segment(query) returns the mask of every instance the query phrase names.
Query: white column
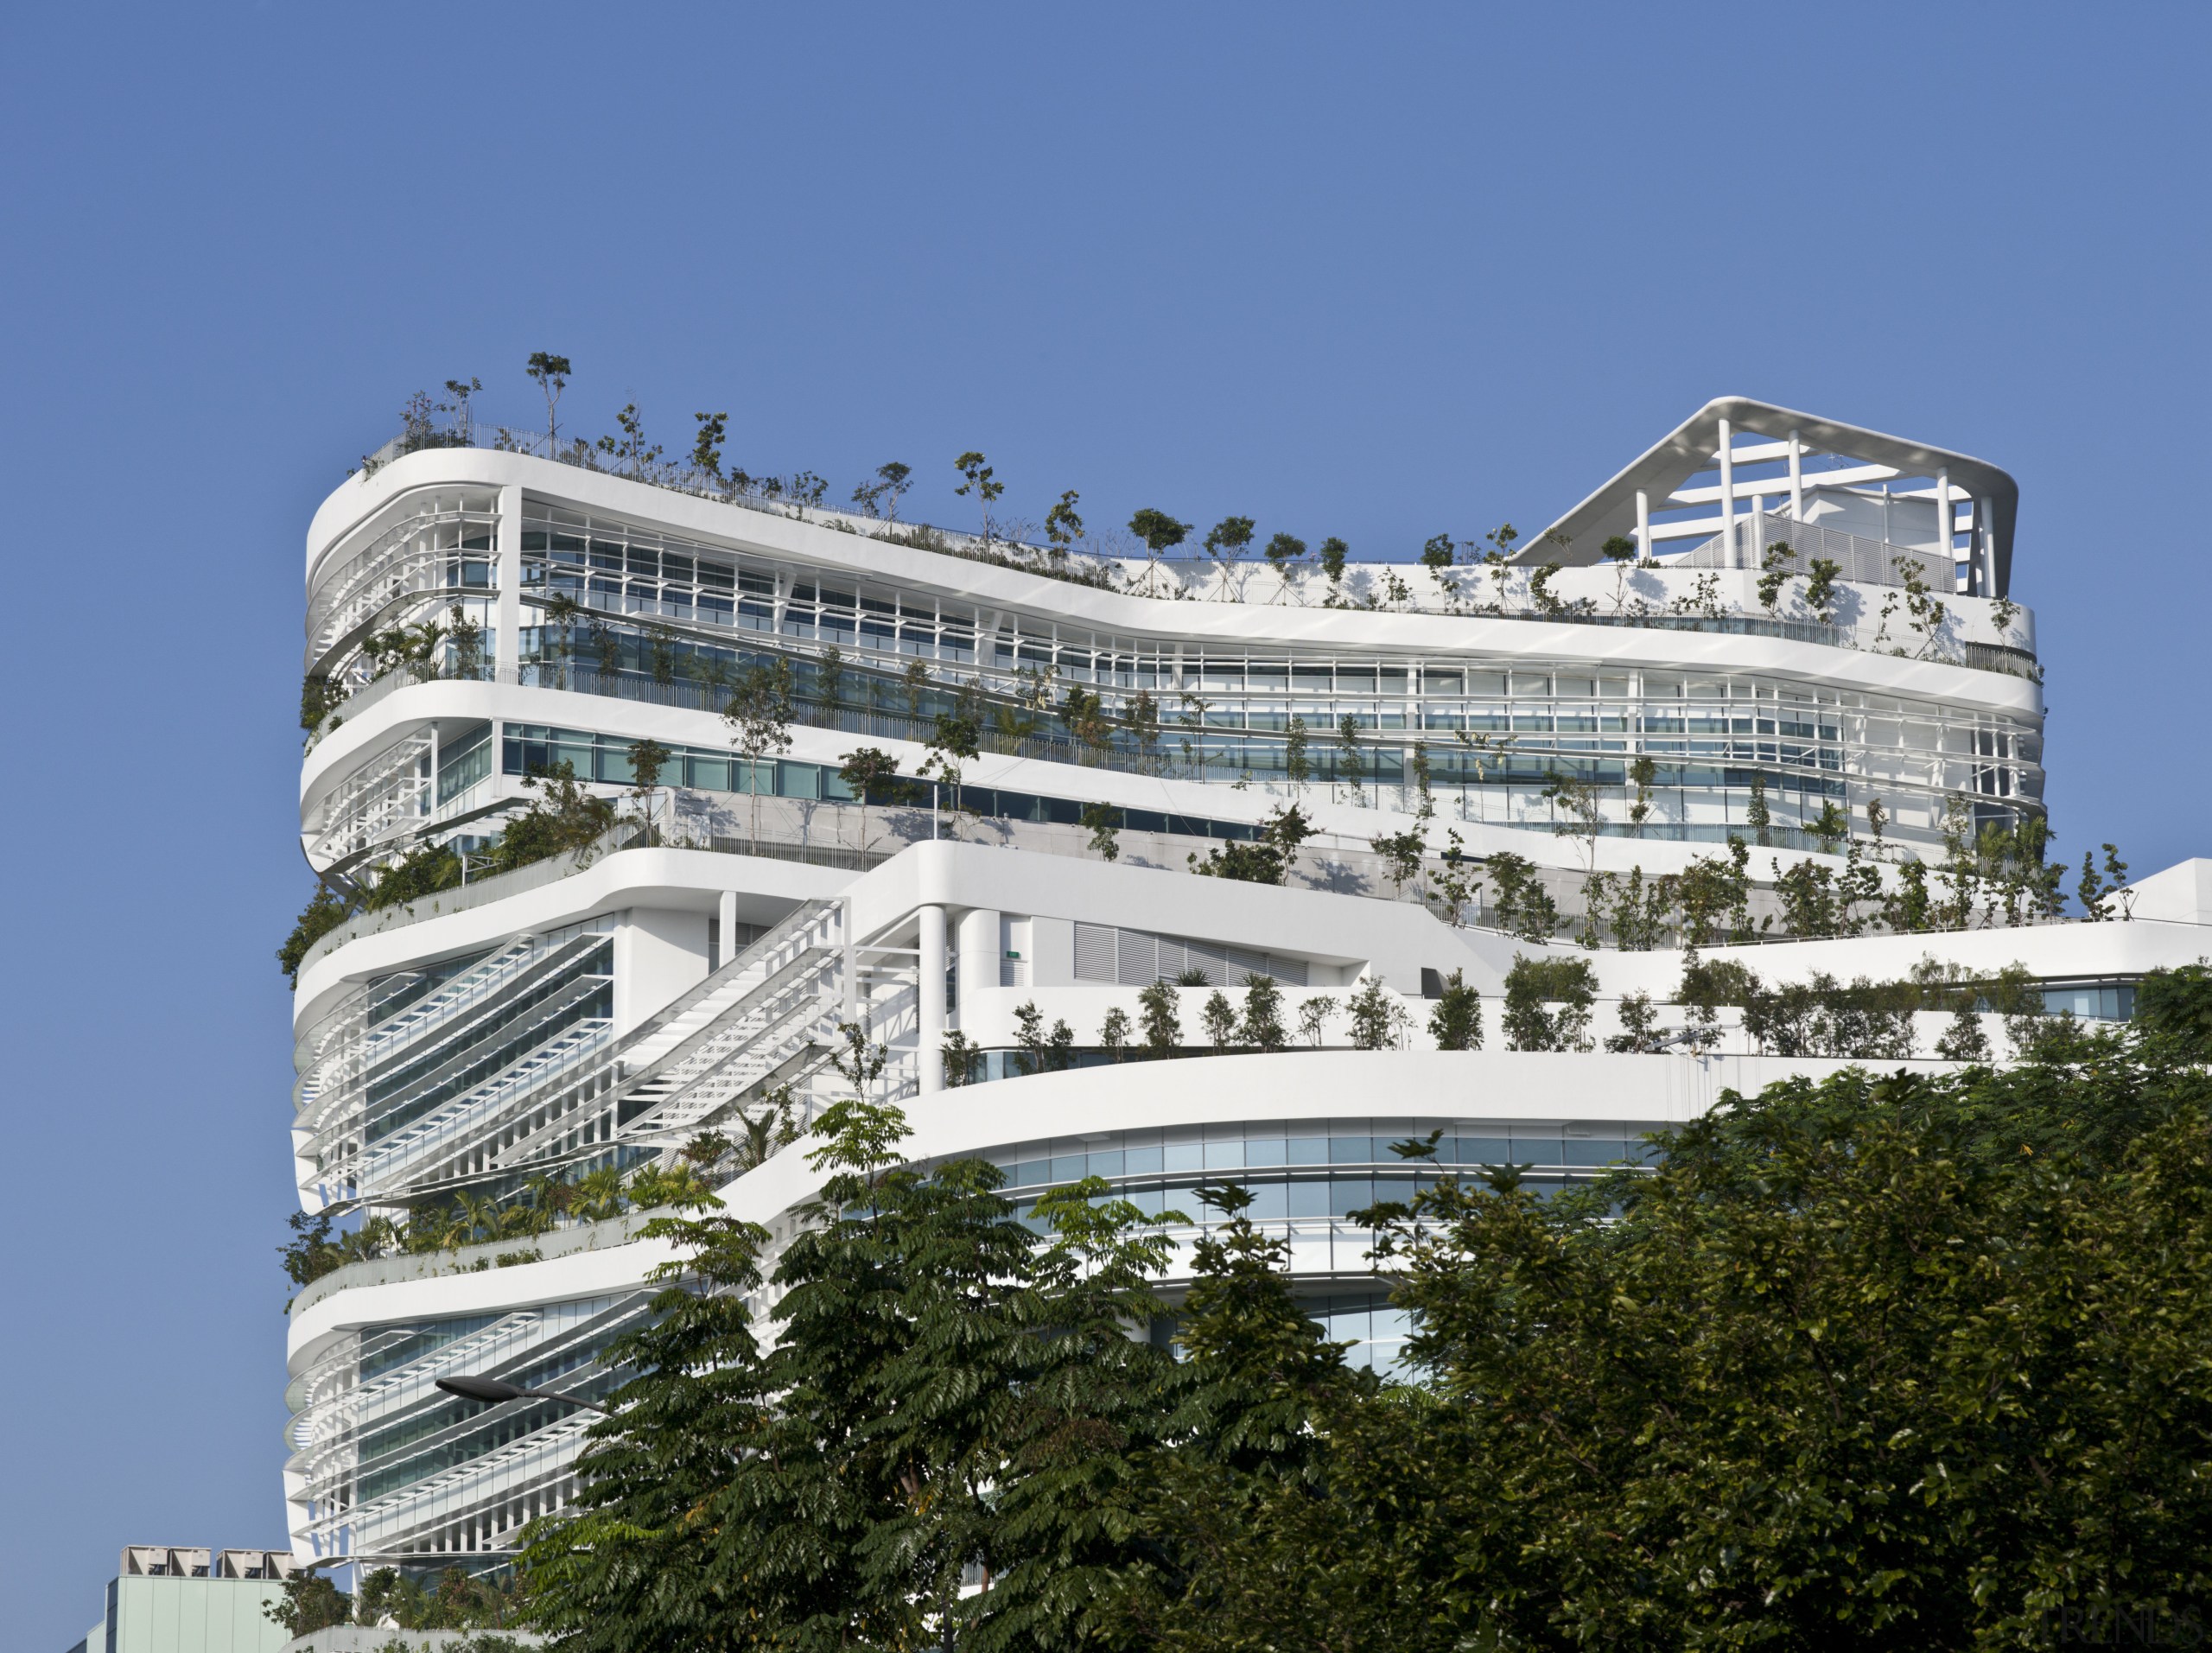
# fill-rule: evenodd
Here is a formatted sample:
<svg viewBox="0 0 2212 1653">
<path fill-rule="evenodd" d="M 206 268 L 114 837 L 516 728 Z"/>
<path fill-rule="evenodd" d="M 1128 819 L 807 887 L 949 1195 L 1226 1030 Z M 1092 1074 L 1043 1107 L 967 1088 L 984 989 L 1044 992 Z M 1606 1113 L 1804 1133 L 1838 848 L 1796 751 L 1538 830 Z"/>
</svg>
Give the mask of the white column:
<svg viewBox="0 0 2212 1653">
<path fill-rule="evenodd" d="M 1735 520 L 1733 488 L 1732 437 L 1731 422 L 1724 418 L 1719 421 L 1719 457 L 1725 566 L 1736 567 L 1735 544 L 1732 532 Z"/>
<path fill-rule="evenodd" d="M 925 1096 L 944 1089 L 943 1044 L 947 1019 L 945 987 L 947 958 L 947 931 L 945 909 L 936 904 L 919 907 L 918 970 L 918 1089 Z"/>
<path fill-rule="evenodd" d="M 857 946 L 855 931 L 856 914 L 853 898 L 848 895 L 841 899 L 840 932 L 842 983 L 842 1020 L 855 1024 L 860 1020 L 860 989 Z"/>
<path fill-rule="evenodd" d="M 1647 491 L 1639 489 L 1636 494 L 1636 533 L 1639 560 L 1650 560 L 1654 555 L 1650 527 L 1649 496 Z"/>
<path fill-rule="evenodd" d="M 516 682 L 520 657 L 522 561 L 522 491 L 518 484 L 501 487 L 499 498 L 497 609 L 493 653 L 498 670 Z"/>
<path fill-rule="evenodd" d="M 1993 599 L 1998 596 L 1995 559 L 1993 499 L 1986 496 L 1978 500 L 1976 511 L 1978 550 L 1977 558 L 1980 571 L 1979 595 Z"/>
<path fill-rule="evenodd" d="M 1791 517 L 1794 521 L 1803 521 L 1802 474 L 1802 446 L 1798 431 L 1792 430 L 1789 439 L 1789 473 Z"/>
<path fill-rule="evenodd" d="M 714 962 L 714 969 L 719 969 L 731 962 L 740 950 L 734 943 L 734 932 L 737 924 L 738 900 L 736 891 L 724 891 L 719 896 L 718 918 L 720 943 L 718 955 Z"/>
<path fill-rule="evenodd" d="M 1001 915 L 998 910 L 976 909 L 965 912 L 959 920 L 957 933 L 957 966 L 963 1032 L 974 1029 L 969 1013 L 978 1002 L 978 993 L 999 987 L 1001 979 Z"/>
<path fill-rule="evenodd" d="M 1936 500 L 1938 538 L 1937 546 L 1946 563 L 1955 566 L 1955 522 L 1948 488 L 1947 467 L 1939 467 L 1936 475 Z"/>
</svg>

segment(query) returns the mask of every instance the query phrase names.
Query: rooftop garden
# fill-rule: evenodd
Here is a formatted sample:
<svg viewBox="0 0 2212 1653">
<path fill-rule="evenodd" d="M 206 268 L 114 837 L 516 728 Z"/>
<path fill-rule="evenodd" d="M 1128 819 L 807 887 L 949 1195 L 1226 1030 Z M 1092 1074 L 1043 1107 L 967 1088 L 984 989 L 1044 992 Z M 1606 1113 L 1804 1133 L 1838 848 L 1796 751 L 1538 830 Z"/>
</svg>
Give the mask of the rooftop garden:
<svg viewBox="0 0 2212 1653">
<path fill-rule="evenodd" d="M 887 461 L 833 505 L 829 480 L 812 470 L 758 475 L 728 457 L 728 411 L 696 414 L 691 448 L 676 456 L 649 436 L 635 403 L 615 414 L 616 435 L 563 436 L 557 409 L 574 368 L 567 357 L 537 352 L 525 370 L 546 400 L 546 431 L 478 423 L 473 407 L 480 380 L 447 380 L 442 397 L 418 391 L 402 411 L 402 433 L 349 473 L 366 477 L 406 453 L 454 447 L 524 453 L 678 492 L 936 553 L 968 558 L 1097 588 L 1173 600 L 1229 601 L 1672 629 L 1742 631 L 2036 675 L 2031 654 L 2009 642 L 2020 609 L 2007 600 L 1993 605 L 1998 643 L 1963 641 L 1946 633 L 1954 601 L 1931 586 L 1919 561 L 1900 554 L 1878 582 L 1894 587 L 1870 639 L 1860 639 L 1837 562 L 1801 556 L 1782 540 L 1766 548 L 1755 582 L 1640 556 L 1631 538 L 1608 540 L 1603 570 L 1566 569 L 1508 522 L 1478 536 L 1432 535 L 1408 557 L 1357 559 L 1341 536 L 1310 541 L 1286 530 L 1262 536 L 1254 516 L 1229 514 L 1204 531 L 1156 506 L 1138 509 L 1123 529 L 1087 524 L 1077 490 L 1065 490 L 1037 521 L 1006 507 L 1007 484 L 981 450 L 955 456 L 956 494 L 975 504 L 977 526 L 963 531 L 900 519 L 916 472 L 906 461 Z"/>
</svg>

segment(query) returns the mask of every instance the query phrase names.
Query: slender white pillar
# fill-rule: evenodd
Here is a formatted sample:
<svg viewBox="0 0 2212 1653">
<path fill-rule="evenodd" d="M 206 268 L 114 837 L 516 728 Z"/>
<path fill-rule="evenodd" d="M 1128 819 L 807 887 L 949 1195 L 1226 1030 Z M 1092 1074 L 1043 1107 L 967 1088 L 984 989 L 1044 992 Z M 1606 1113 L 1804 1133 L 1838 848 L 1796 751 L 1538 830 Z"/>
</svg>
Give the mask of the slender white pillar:
<svg viewBox="0 0 2212 1653">
<path fill-rule="evenodd" d="M 861 999 L 856 938 L 855 931 L 856 914 L 853 898 L 848 895 L 842 898 L 839 930 L 842 957 L 842 1019 L 849 1024 L 859 1021 Z"/>
<path fill-rule="evenodd" d="M 736 891 L 726 891 L 720 893 L 718 909 L 719 949 L 712 967 L 718 970 L 731 962 L 740 950 L 734 941 L 734 932 L 737 924 L 738 900 Z"/>
<path fill-rule="evenodd" d="M 1936 500 L 1938 538 L 1937 547 L 1945 562 L 1955 564 L 1955 520 L 1949 494 L 1947 467 L 1939 467 L 1936 475 Z"/>
<path fill-rule="evenodd" d="M 1651 533 L 1648 491 L 1638 489 L 1636 494 L 1636 533 L 1639 560 L 1649 560 L 1655 556 Z"/>
<path fill-rule="evenodd" d="M 1733 531 L 1735 519 L 1733 484 L 1732 436 L 1731 422 L 1724 418 L 1719 421 L 1718 450 L 1725 566 L 1737 566 L 1737 557 Z"/>
<path fill-rule="evenodd" d="M 1980 568 L 1979 594 L 1993 599 L 1998 596 L 1994 541 L 1993 499 L 1984 495 L 1978 502 L 1976 512 L 1978 550 L 1977 559 Z"/>
<path fill-rule="evenodd" d="M 1794 521 L 1803 522 L 1802 473 L 1802 446 L 1799 433 L 1794 429 L 1789 436 L 1789 473 L 1791 517 Z"/>
<path fill-rule="evenodd" d="M 944 1088 L 943 1046 L 946 1026 L 947 921 L 944 906 L 926 904 L 918 909 L 918 1089 L 922 1095 L 932 1095 Z"/>
<path fill-rule="evenodd" d="M 496 668 L 511 681 L 519 681 L 516 674 L 520 660 L 522 561 L 522 490 L 518 484 L 499 489 L 497 543 L 498 588 L 493 652 Z"/>
<path fill-rule="evenodd" d="M 964 1027 L 967 1009 L 976 1002 L 975 995 L 982 990 L 998 988 L 1001 980 L 1001 914 L 998 910 L 976 909 L 965 912 L 959 920 L 957 936 L 957 967 Z"/>
</svg>

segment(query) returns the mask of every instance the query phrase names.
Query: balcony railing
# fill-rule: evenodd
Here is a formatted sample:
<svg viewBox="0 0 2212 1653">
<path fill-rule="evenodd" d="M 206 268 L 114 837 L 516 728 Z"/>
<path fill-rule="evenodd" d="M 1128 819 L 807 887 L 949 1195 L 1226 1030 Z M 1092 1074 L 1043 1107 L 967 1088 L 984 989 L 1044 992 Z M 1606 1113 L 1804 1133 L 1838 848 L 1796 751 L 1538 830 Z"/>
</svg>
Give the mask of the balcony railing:
<svg viewBox="0 0 2212 1653">
<path fill-rule="evenodd" d="M 1777 544 L 1789 546 L 1792 554 L 1782 566 L 1795 575 L 1810 575 L 1810 560 L 1819 557 L 1838 564 L 1837 578 L 1857 583 L 1903 586 L 1906 567 L 1915 570 L 1933 592 L 1954 594 L 1957 577 L 1955 560 L 1939 552 L 1871 539 L 1821 525 L 1757 512 L 1738 520 L 1732 527 L 1694 547 L 1675 565 L 1708 569 L 1761 569 L 1767 548 Z"/>
</svg>

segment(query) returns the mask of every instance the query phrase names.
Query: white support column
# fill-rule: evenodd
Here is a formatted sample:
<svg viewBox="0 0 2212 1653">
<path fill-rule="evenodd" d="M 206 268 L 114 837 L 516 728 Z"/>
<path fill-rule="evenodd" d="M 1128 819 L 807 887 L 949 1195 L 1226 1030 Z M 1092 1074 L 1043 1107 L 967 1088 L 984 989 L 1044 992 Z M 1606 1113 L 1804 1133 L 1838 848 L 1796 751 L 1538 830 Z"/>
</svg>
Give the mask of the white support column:
<svg viewBox="0 0 2212 1653">
<path fill-rule="evenodd" d="M 497 669 L 512 681 L 519 681 L 522 563 L 522 489 L 512 484 L 499 489 L 497 546 L 498 567 L 498 591 L 493 655 Z"/>
<path fill-rule="evenodd" d="M 839 929 L 842 951 L 842 1020 L 855 1024 L 860 1019 L 860 1001 L 857 949 L 855 931 L 856 914 L 853 898 L 848 895 L 842 898 Z"/>
<path fill-rule="evenodd" d="M 1733 531 L 1735 521 L 1733 484 L 1732 435 L 1731 422 L 1724 418 L 1718 422 L 1719 435 L 1718 451 L 1721 502 L 1724 566 L 1736 567 L 1736 550 Z"/>
<path fill-rule="evenodd" d="M 963 1031 L 973 1032 L 969 1013 L 978 1004 L 978 993 L 998 988 L 1001 980 L 1001 914 L 997 909 L 976 909 L 964 913 L 959 920 L 957 936 L 957 969 Z"/>
<path fill-rule="evenodd" d="M 1636 493 L 1636 533 L 1639 560 L 1647 561 L 1652 559 L 1654 553 L 1651 534 L 1649 496 L 1647 491 L 1640 489 Z"/>
<path fill-rule="evenodd" d="M 1936 474 L 1936 500 L 1938 540 L 1937 548 L 1946 562 L 1955 569 L 1955 518 L 1948 488 L 1947 467 L 1939 467 Z"/>
<path fill-rule="evenodd" d="M 1977 563 L 1980 569 L 1979 594 L 1990 599 L 1997 598 L 1994 538 L 1993 499 L 1985 496 L 1978 500 L 1976 510 Z"/>
<path fill-rule="evenodd" d="M 1802 471 L 1802 446 L 1799 433 L 1794 429 L 1789 436 L 1789 474 L 1791 518 L 1794 521 L 1803 522 Z"/>
<path fill-rule="evenodd" d="M 946 913 L 942 905 L 925 905 L 918 909 L 918 1035 L 917 1054 L 919 1092 L 926 1097 L 944 1089 L 943 1046 L 947 1020 L 945 987 L 947 957 Z"/>
<path fill-rule="evenodd" d="M 728 963 L 740 950 L 734 941 L 738 907 L 737 893 L 726 890 L 720 894 L 718 906 L 719 950 L 713 967 L 717 970 Z"/>
</svg>

